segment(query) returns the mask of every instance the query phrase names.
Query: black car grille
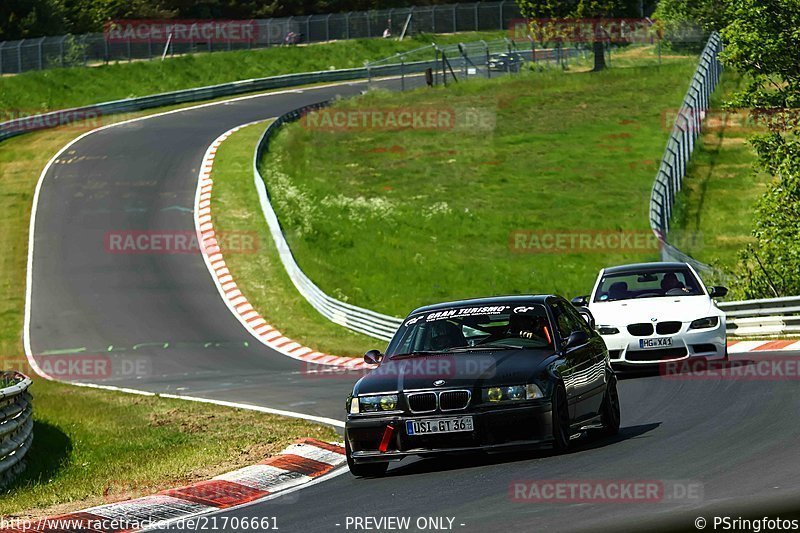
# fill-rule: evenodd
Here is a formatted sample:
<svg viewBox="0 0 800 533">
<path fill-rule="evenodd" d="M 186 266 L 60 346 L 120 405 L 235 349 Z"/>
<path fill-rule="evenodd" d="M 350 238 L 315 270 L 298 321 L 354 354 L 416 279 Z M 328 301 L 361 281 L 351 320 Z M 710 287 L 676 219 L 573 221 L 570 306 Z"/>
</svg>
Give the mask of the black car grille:
<svg viewBox="0 0 800 533">
<path fill-rule="evenodd" d="M 630 334 L 634 336 L 648 336 L 653 334 L 654 330 L 652 324 L 648 323 L 635 323 L 627 326 L 627 329 Z"/>
<path fill-rule="evenodd" d="M 685 348 L 667 348 L 663 349 L 643 350 L 628 351 L 626 355 L 626 360 L 638 362 L 657 362 L 663 360 L 679 358 L 687 355 L 687 352 Z"/>
<path fill-rule="evenodd" d="M 435 411 L 437 406 L 436 394 L 432 392 L 427 392 L 423 393 L 409 394 L 408 399 L 409 407 L 412 412 L 418 413 Z"/>
<path fill-rule="evenodd" d="M 680 330 L 681 326 L 681 322 L 677 321 L 666 321 L 657 324 L 656 328 L 656 332 L 663 335 L 676 333 Z"/>
<path fill-rule="evenodd" d="M 441 411 L 459 410 L 467 408 L 470 398 L 470 393 L 467 391 L 445 391 L 440 393 L 439 400 Z"/>
</svg>

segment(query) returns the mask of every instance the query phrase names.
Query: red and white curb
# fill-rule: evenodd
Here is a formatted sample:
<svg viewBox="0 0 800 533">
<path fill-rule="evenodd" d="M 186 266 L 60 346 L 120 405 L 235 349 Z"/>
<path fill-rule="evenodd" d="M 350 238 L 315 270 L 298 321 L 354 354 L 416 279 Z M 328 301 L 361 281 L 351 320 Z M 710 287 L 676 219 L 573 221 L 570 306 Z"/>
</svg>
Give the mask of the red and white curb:
<svg viewBox="0 0 800 533">
<path fill-rule="evenodd" d="M 155 495 L 94 507 L 77 512 L 38 521 L 36 531 L 45 532 L 84 531 L 119 532 L 163 528 L 167 523 L 189 518 L 222 509 L 243 505 L 310 482 L 345 464 L 346 460 L 344 447 L 312 439 L 302 439 L 277 455 L 257 464 L 218 476 L 212 479 L 187 486 L 163 491 Z M 4 528 L 0 532 L 7 533 L 21 533 L 24 529 Z"/>
<path fill-rule="evenodd" d="M 744 340 L 742 341 L 729 341 L 727 344 L 729 354 L 757 352 L 772 351 L 800 351 L 800 341 L 796 340 L 771 340 L 749 341 Z"/>
<path fill-rule="evenodd" d="M 237 126 L 221 135 L 209 146 L 204 156 L 199 173 L 194 210 L 194 218 L 202 255 L 223 300 L 234 315 L 240 322 L 254 337 L 267 346 L 289 357 L 317 365 L 327 365 L 357 369 L 371 368 L 362 359 L 358 358 L 336 356 L 316 351 L 285 336 L 265 320 L 253 307 L 242 293 L 231 275 L 217 241 L 213 221 L 211 203 L 213 184 L 211 173 L 218 148 L 230 135 L 241 129 L 257 122 Z"/>
</svg>

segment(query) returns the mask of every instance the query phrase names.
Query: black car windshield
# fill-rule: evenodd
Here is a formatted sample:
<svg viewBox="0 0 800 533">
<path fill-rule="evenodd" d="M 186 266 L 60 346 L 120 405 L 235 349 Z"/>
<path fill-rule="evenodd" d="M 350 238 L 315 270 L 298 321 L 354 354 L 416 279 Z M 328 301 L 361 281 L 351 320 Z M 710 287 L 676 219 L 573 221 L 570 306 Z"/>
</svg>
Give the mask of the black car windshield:
<svg viewBox="0 0 800 533">
<path fill-rule="evenodd" d="M 545 307 L 540 304 L 514 305 L 504 305 L 500 304 L 475 307 L 456 307 L 412 315 L 404 322 L 387 349 L 387 356 L 397 356 L 446 352 L 455 353 L 491 349 L 552 348 L 552 330 Z"/>
<path fill-rule="evenodd" d="M 656 297 L 694 296 L 703 294 L 700 283 L 696 277 L 688 268 L 674 267 L 654 270 L 650 269 L 643 269 L 639 271 L 631 271 L 619 272 L 603 276 L 597 288 L 594 298 L 594 302 L 603 302 Z"/>
</svg>

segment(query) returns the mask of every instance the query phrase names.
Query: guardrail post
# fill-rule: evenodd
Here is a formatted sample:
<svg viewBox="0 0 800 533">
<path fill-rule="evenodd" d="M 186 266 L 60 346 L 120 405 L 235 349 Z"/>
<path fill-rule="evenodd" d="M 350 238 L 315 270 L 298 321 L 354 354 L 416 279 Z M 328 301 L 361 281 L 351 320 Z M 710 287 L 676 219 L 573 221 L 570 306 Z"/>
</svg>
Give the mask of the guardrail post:
<svg viewBox="0 0 800 533">
<path fill-rule="evenodd" d="M 504 29 L 504 6 L 506 2 L 506 0 L 502 0 L 499 4 L 499 24 L 498 28 L 500 29 Z"/>
<path fill-rule="evenodd" d="M 346 39 L 350 40 L 350 18 L 351 12 L 347 12 L 345 15 L 345 31 Z"/>
<path fill-rule="evenodd" d="M 43 62 L 43 44 L 46 38 L 44 37 L 43 37 L 39 40 L 38 45 L 38 67 L 39 71 L 44 69 Z"/>
<path fill-rule="evenodd" d="M 488 44 L 485 40 L 480 41 L 483 43 L 485 50 L 485 61 L 486 75 L 487 79 L 491 79 L 491 71 L 489 67 L 490 59 L 490 52 Z"/>
<path fill-rule="evenodd" d="M 3 49 L 6 43 L 5 41 L 1 42 L 0 43 L 0 75 L 4 74 L 3 67 L 3 53 L 2 49 Z M 63 51 L 62 53 L 62 66 L 63 64 Z"/>
<path fill-rule="evenodd" d="M 18 65 L 17 73 L 21 73 L 22 71 L 22 55 L 21 50 L 23 42 L 24 44 L 25 39 L 23 39 L 19 41 L 17 49 L 17 53 Z"/>
</svg>

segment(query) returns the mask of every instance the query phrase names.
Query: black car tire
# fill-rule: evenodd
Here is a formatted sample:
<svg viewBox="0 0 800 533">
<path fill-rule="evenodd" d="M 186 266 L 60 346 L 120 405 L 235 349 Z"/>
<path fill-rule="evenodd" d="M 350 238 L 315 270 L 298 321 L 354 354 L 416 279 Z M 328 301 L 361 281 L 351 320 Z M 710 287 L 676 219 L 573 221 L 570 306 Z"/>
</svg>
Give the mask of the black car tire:
<svg viewBox="0 0 800 533">
<path fill-rule="evenodd" d="M 355 463 L 352 458 L 349 442 L 345 438 L 345 444 L 347 464 L 351 474 L 357 477 L 382 477 L 386 472 L 388 468 L 388 462 L 365 463 L 361 464 Z"/>
<path fill-rule="evenodd" d="M 601 407 L 601 420 L 604 427 L 604 433 L 607 435 L 614 435 L 618 434 L 620 426 L 620 408 L 617 387 L 617 381 L 616 377 L 612 375 L 608 382 Z"/>
<path fill-rule="evenodd" d="M 569 447 L 571 433 L 570 426 L 569 408 L 565 389 L 563 384 L 559 384 L 554 388 L 552 404 L 552 416 L 553 450 L 557 452 L 565 452 Z"/>
</svg>

